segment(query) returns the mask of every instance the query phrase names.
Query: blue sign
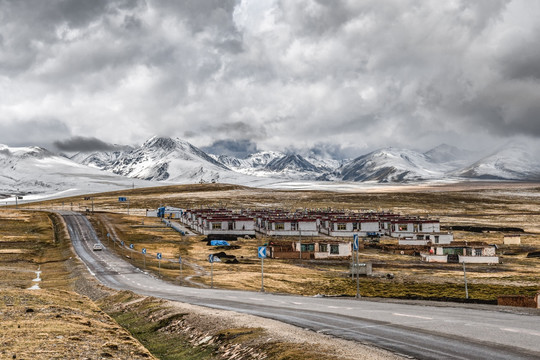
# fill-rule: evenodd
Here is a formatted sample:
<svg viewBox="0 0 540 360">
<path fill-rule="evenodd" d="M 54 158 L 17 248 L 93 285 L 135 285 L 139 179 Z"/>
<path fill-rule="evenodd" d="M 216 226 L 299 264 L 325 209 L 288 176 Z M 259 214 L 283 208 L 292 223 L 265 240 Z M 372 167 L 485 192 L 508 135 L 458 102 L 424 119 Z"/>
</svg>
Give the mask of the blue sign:
<svg viewBox="0 0 540 360">
<path fill-rule="evenodd" d="M 157 259 L 160 260 L 162 259 L 162 254 L 161 253 L 157 253 Z"/>
<path fill-rule="evenodd" d="M 268 248 L 265 246 L 261 246 L 259 247 L 258 248 L 258 257 L 261 258 L 266 258 L 267 256 L 266 249 Z"/>
<path fill-rule="evenodd" d="M 132 249 L 134 248 L 134 245 L 132 244 L 130 244 L 129 248 Z"/>
<path fill-rule="evenodd" d="M 215 262 L 214 261 L 214 256 L 213 254 L 209 254 L 208 257 L 208 261 L 211 263 Z"/>
<path fill-rule="evenodd" d="M 353 237 L 353 249 L 354 251 L 358 251 L 359 247 L 359 238 L 358 234 L 354 234 Z"/>
<path fill-rule="evenodd" d="M 124 241 L 121 241 L 121 245 L 124 246 Z"/>
<path fill-rule="evenodd" d="M 127 198 L 125 197 L 119 197 L 118 200 L 120 202 L 127 202 Z"/>
<path fill-rule="evenodd" d="M 179 264 L 182 264 L 182 259 L 180 255 L 179 258 Z"/>
<path fill-rule="evenodd" d="M 142 250 L 142 254 L 146 254 L 147 250 L 146 252 L 146 248 L 143 248 Z"/>
</svg>

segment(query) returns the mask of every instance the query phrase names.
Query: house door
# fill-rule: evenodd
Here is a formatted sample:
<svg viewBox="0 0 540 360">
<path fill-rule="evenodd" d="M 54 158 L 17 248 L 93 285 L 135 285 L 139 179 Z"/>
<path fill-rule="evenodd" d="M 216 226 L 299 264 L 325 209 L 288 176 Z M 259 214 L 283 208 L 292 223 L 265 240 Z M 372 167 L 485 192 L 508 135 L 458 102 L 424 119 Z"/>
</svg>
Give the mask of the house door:
<svg viewBox="0 0 540 360">
<path fill-rule="evenodd" d="M 459 261 L 459 255 L 455 254 L 448 254 L 447 257 L 447 262 L 450 263 L 458 263 Z"/>
</svg>

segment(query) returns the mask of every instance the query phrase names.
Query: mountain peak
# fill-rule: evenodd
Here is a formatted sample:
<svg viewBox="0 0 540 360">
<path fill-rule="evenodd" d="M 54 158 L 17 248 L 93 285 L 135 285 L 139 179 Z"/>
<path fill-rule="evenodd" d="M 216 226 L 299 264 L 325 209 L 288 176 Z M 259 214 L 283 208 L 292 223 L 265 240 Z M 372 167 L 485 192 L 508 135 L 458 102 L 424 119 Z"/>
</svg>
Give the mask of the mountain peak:
<svg viewBox="0 0 540 360">
<path fill-rule="evenodd" d="M 292 170 L 297 171 L 310 171 L 317 172 L 319 169 L 301 156 L 297 154 L 290 154 L 284 156 L 280 158 L 276 158 L 271 161 L 267 164 L 265 168 L 274 171 Z"/>
<path fill-rule="evenodd" d="M 149 139 L 143 143 L 142 147 L 145 148 L 157 148 L 170 151 L 177 147 L 177 142 L 175 139 L 168 137 L 162 137 L 154 136 Z"/>
</svg>

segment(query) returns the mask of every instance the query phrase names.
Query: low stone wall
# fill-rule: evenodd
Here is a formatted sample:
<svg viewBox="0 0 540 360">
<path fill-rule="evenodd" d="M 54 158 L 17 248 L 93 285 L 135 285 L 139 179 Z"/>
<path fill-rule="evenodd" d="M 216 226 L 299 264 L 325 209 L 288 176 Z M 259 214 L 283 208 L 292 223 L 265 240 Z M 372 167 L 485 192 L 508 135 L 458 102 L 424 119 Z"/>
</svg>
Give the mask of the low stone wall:
<svg viewBox="0 0 540 360">
<path fill-rule="evenodd" d="M 539 307 L 537 303 L 534 296 L 512 295 L 505 295 L 503 296 L 499 296 L 497 300 L 498 305 L 507 306 L 524 307 L 535 308 Z"/>
</svg>

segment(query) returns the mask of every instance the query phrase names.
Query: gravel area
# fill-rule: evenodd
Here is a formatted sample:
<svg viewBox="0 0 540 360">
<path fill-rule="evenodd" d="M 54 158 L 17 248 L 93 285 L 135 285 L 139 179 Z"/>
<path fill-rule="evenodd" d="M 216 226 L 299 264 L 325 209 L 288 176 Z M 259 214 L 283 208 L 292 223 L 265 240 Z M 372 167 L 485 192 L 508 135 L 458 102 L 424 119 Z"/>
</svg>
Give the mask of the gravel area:
<svg viewBox="0 0 540 360">
<path fill-rule="evenodd" d="M 201 330 L 210 325 L 215 329 L 236 328 L 263 328 L 266 335 L 257 340 L 261 342 L 281 342 L 285 343 L 309 345 L 310 349 L 322 355 L 333 356 L 342 359 L 403 359 L 405 358 L 388 351 L 359 343 L 340 339 L 300 328 L 277 321 L 246 314 L 223 310 L 214 309 L 177 302 L 169 301 L 170 306 L 189 314 L 189 321 L 191 325 L 198 326 Z"/>
</svg>

